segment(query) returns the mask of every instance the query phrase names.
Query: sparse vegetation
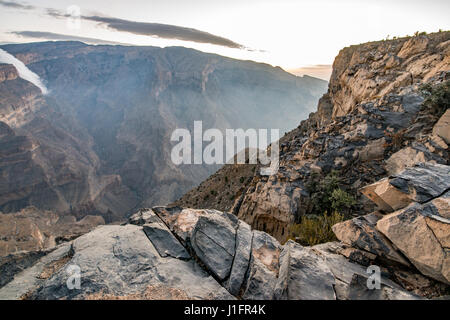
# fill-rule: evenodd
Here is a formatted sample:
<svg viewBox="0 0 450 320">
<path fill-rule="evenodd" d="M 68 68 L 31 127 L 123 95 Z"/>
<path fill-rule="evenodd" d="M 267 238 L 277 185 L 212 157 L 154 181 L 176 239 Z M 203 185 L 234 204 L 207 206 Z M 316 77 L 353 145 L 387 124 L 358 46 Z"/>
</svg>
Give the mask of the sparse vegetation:
<svg viewBox="0 0 450 320">
<path fill-rule="evenodd" d="M 337 240 L 331 228 L 335 224 L 344 221 L 344 216 L 336 211 L 330 215 L 324 214 L 318 216 L 312 215 L 311 217 L 303 216 L 300 223 L 291 225 L 289 229 L 289 238 L 303 245 L 308 246 L 312 246 L 318 244 Z"/>
<path fill-rule="evenodd" d="M 337 210 L 339 212 L 346 212 L 350 210 L 355 203 L 354 197 L 345 191 L 340 187 L 341 181 L 338 171 L 333 170 L 324 178 L 322 180 L 318 174 L 313 174 L 306 185 L 307 191 L 311 194 L 312 208 L 312 214 L 321 215 L 325 214 L 326 215 Z"/>
<path fill-rule="evenodd" d="M 425 84 L 420 87 L 420 91 L 422 95 L 423 95 L 425 99 L 422 104 L 426 108 L 428 108 L 431 113 L 439 117 L 450 107 L 450 79 L 444 82 L 433 86 L 429 84 Z"/>
</svg>

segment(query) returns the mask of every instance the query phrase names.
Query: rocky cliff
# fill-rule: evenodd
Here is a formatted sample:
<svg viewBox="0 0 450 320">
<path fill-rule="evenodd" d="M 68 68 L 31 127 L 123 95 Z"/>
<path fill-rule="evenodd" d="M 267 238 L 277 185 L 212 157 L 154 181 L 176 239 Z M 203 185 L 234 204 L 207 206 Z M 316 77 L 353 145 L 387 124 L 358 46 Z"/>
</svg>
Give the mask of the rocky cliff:
<svg viewBox="0 0 450 320">
<path fill-rule="evenodd" d="M 176 166 L 170 161 L 170 135 L 175 128 L 192 128 L 194 120 L 203 120 L 203 128 L 280 128 L 285 131 L 295 127 L 298 116 L 307 116 L 314 106 L 316 100 L 326 89 L 326 82 L 310 77 L 296 77 L 280 69 L 263 64 L 236 60 L 179 47 L 166 48 L 111 46 L 91 46 L 78 42 L 47 42 L 43 43 L 4 45 L 0 47 L 21 60 L 46 83 L 50 94 L 43 96 L 38 88 L 19 77 L 11 65 L 0 65 L 0 119 L 4 133 L 1 138 L 2 177 L 0 181 L 0 211 L 14 212 L 30 205 L 42 209 L 71 214 L 80 218 L 87 214 L 100 214 L 108 221 L 121 219 L 138 207 L 169 203 L 217 170 L 219 166 L 200 166 L 196 165 Z"/>
<path fill-rule="evenodd" d="M 317 111 L 281 139 L 280 171 L 267 178 L 258 174 L 258 165 L 227 165 L 177 202 L 180 206 L 162 206 L 139 210 L 121 225 L 100 226 L 88 233 L 44 251 L 21 252 L 0 258 L 0 271 L 4 279 L 0 285 L 0 299 L 325 299 L 329 300 L 386 299 L 447 299 L 450 292 L 450 171 L 448 151 L 449 137 L 449 60 L 450 32 L 364 44 L 343 49 L 336 59 L 328 92 L 320 99 Z M 347 220 L 333 225 L 332 229 L 338 241 L 304 247 L 291 239 L 287 241 L 289 225 L 318 210 L 311 187 L 315 181 L 327 180 L 331 172 L 339 172 L 339 186 L 357 199 L 346 212 Z M 379 275 L 379 285 L 371 289 L 373 271 Z"/>
<path fill-rule="evenodd" d="M 396 173 L 419 162 L 449 164 L 448 146 L 449 142 L 448 111 L 443 115 L 449 105 L 450 45 L 450 31 L 432 34 L 363 44 L 342 49 L 334 61 L 328 92 L 319 101 L 317 111 L 313 113 L 295 129 L 285 135 L 280 141 L 280 168 L 277 174 L 269 177 L 259 176 L 259 169 L 249 173 L 245 166 L 233 167 L 233 175 L 239 178 L 231 183 L 223 183 L 230 171 L 230 167 L 221 169 L 197 188 L 192 190 L 174 204 L 199 208 L 214 208 L 231 211 L 255 228 L 267 232 L 283 242 L 288 238 L 290 225 L 301 220 L 306 215 L 317 214 L 321 206 L 314 202 L 315 192 L 311 185 L 317 181 L 321 181 L 333 171 L 338 172 L 340 188 L 353 195 L 357 202 L 345 215 L 356 216 L 374 211 L 377 207 L 358 191 L 359 188 Z M 433 106 L 430 88 L 438 88 L 441 101 L 438 110 Z M 231 199 L 223 203 L 224 198 Z M 239 188 L 233 187 L 240 183 Z"/>
<path fill-rule="evenodd" d="M 366 188 L 383 200 L 400 209 L 388 215 L 376 212 L 337 224 L 332 228 L 341 242 L 330 242 L 306 248 L 291 240 L 282 245 L 267 233 L 252 229 L 249 225 L 232 214 L 216 210 L 173 207 L 155 207 L 151 209 L 141 209 L 124 224 L 102 226 L 76 239 L 43 252 L 20 253 L 0 258 L 0 270 L 4 281 L 0 285 L 0 299 L 243 299 L 356 300 L 361 299 L 414 300 L 426 298 L 440 298 L 450 292 L 450 267 L 448 255 L 450 227 L 449 210 L 450 166 L 442 165 L 422 164 L 404 170 L 387 181 L 383 180 Z M 370 287 L 372 271 L 369 266 L 378 268 L 377 287 Z M 391 195 L 397 191 L 405 196 L 393 201 Z"/>
</svg>

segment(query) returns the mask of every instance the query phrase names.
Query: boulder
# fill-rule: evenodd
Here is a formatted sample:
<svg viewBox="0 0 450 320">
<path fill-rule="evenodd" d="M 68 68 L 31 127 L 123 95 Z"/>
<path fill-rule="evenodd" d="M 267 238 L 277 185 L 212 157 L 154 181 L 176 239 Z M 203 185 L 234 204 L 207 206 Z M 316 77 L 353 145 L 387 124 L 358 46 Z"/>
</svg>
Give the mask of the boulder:
<svg viewBox="0 0 450 320">
<path fill-rule="evenodd" d="M 376 212 L 363 216 L 354 218 L 334 225 L 332 229 L 338 239 L 346 244 L 369 252 L 381 257 L 389 259 L 403 264 L 408 266 L 409 264 L 395 249 L 387 238 L 376 229 L 376 222 L 383 217 L 380 213 Z"/>
<path fill-rule="evenodd" d="M 128 219 L 128 223 L 140 226 L 151 223 L 156 222 L 162 222 L 162 220 L 157 216 L 153 210 L 149 209 L 140 209 L 139 211 L 134 214 Z"/>
<path fill-rule="evenodd" d="M 434 126 L 433 129 L 433 134 L 434 134 L 440 137 L 448 144 L 450 144 L 450 109 L 447 109 L 446 112 L 445 112 Z"/>
<path fill-rule="evenodd" d="M 377 222 L 377 229 L 385 235 L 409 260 L 420 272 L 439 281 L 450 284 L 450 260 L 448 244 L 448 236 L 450 233 L 450 223 L 438 218 L 430 218 L 430 213 L 442 210 L 442 202 L 446 203 L 445 213 L 448 214 L 448 197 L 446 200 L 440 199 L 423 205 L 417 204 L 412 204 L 406 208 L 395 212 L 384 217 Z M 434 207 L 436 202 L 440 209 Z"/>
<path fill-rule="evenodd" d="M 231 269 L 230 276 L 228 280 L 227 286 L 227 290 L 233 295 L 237 296 L 245 280 L 246 273 L 249 266 L 250 261 L 252 240 L 253 235 L 250 226 L 244 222 L 240 220 L 236 235 L 236 248 L 234 258 Z"/>
<path fill-rule="evenodd" d="M 339 253 L 343 248 L 343 244 L 336 242 L 329 242 L 322 244 L 316 245 L 310 248 L 313 250 L 324 259 L 326 264 L 334 276 L 336 281 L 335 290 L 337 299 L 342 300 L 346 300 L 351 299 L 350 294 L 351 293 L 350 286 L 355 275 L 366 277 L 369 275 L 368 268 L 359 264 L 350 261 L 340 254 Z M 380 281 L 381 284 L 390 288 L 403 291 L 407 294 L 409 293 L 404 290 L 398 285 L 383 274 L 381 274 Z"/>
<path fill-rule="evenodd" d="M 391 212 L 404 207 L 413 201 L 408 197 L 408 194 L 401 191 L 396 188 L 390 184 L 388 178 L 385 178 L 374 183 L 364 187 L 359 191 L 372 201 L 377 204 L 379 209 L 387 212 Z"/>
<path fill-rule="evenodd" d="M 124 226 L 110 225 L 101 227 L 73 241 L 73 257 L 67 262 L 65 267 L 53 274 L 29 296 L 33 299 L 90 299 L 94 294 L 96 299 L 101 299 L 103 294 L 107 298 L 126 296 L 145 292 L 149 286 L 157 286 L 166 290 L 177 290 L 190 299 L 229 299 L 233 298 L 226 290 L 192 260 L 186 261 L 170 257 L 162 258 L 145 234 L 141 227 L 129 224 Z M 68 289 L 66 282 L 69 276 L 67 269 L 69 265 L 76 265 L 81 272 L 81 282 L 80 289 Z"/>
<path fill-rule="evenodd" d="M 280 269 L 278 279 L 275 290 L 275 299 L 303 300 L 335 300 L 336 298 L 334 290 L 335 280 L 334 276 L 322 257 L 309 248 L 305 248 L 290 239 L 284 246 L 280 256 Z"/>
<path fill-rule="evenodd" d="M 443 194 L 446 190 L 450 188 L 450 166 L 439 164 L 433 164 L 428 162 L 426 163 L 421 163 L 413 167 L 408 168 L 402 172 L 393 176 L 389 183 L 400 191 L 407 194 L 411 200 L 422 203 L 430 200 Z M 398 205 L 397 207 L 392 207 L 395 209 L 399 209 Z"/>
<path fill-rule="evenodd" d="M 402 149 L 391 155 L 389 159 L 387 159 L 385 163 L 385 167 L 389 175 L 393 175 L 397 174 L 401 172 L 408 167 L 413 166 L 421 162 L 425 162 L 428 158 L 424 152 L 411 147 L 407 147 Z"/>
<path fill-rule="evenodd" d="M 276 239 L 266 233 L 260 231 L 254 230 L 253 235 L 252 247 L 250 263 L 242 297 L 250 300 L 273 299 L 279 270 L 279 258 L 281 250 L 281 246 Z"/>
<path fill-rule="evenodd" d="M 161 257 L 170 257 L 187 260 L 191 258 L 191 257 L 183 246 L 163 223 L 159 222 L 143 224 L 143 230 Z"/>
<path fill-rule="evenodd" d="M 176 207 L 155 207 L 151 209 L 156 213 L 156 214 L 181 241 L 186 245 L 187 241 L 190 237 L 193 229 L 197 222 L 199 217 L 207 214 L 204 210 L 192 209 Z"/>
<path fill-rule="evenodd" d="M 230 274 L 235 252 L 236 231 L 227 219 L 215 214 L 209 214 L 211 215 L 200 216 L 192 232 L 191 239 L 191 244 L 197 256 L 216 277 L 221 281 L 225 280 Z"/>
<path fill-rule="evenodd" d="M 184 247 L 172 233 L 160 218 L 150 209 L 141 209 L 129 218 L 129 223 L 136 225 L 143 226 L 143 230 L 146 235 L 160 255 L 162 257 L 170 257 L 187 260 L 191 258 L 191 257 Z"/>
<path fill-rule="evenodd" d="M 368 277 L 356 274 L 352 278 L 352 279 L 349 285 L 346 289 L 345 293 L 340 292 L 349 300 L 421 300 L 422 298 L 416 295 L 400 289 L 393 288 L 384 284 L 380 284 L 380 289 L 369 289 L 367 283 L 369 279 Z"/>
</svg>

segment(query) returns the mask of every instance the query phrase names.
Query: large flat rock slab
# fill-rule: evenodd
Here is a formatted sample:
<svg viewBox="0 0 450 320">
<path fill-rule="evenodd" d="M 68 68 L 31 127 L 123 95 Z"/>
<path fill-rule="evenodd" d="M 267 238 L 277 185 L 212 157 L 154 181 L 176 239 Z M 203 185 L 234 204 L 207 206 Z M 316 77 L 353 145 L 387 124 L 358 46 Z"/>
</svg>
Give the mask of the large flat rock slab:
<svg viewBox="0 0 450 320">
<path fill-rule="evenodd" d="M 417 204 L 413 204 L 406 208 L 395 212 L 386 216 L 377 222 L 377 229 L 385 235 L 409 260 L 422 273 L 439 281 L 450 284 L 450 263 L 449 246 L 450 223 L 445 222 L 445 220 L 435 218 L 440 216 L 433 214 L 434 218 L 430 218 L 430 213 L 444 211 L 448 215 L 449 207 L 449 197 L 442 197 L 424 205 Z M 439 205 L 441 209 L 432 209 L 436 208 L 434 202 Z"/>
<path fill-rule="evenodd" d="M 169 289 L 177 289 L 191 299 L 233 299 L 231 295 L 207 273 L 192 260 L 186 261 L 170 257 L 162 257 L 146 236 L 141 227 L 133 225 L 117 226 L 110 225 L 101 227 L 73 241 L 73 256 L 67 264 L 77 266 L 81 272 L 81 284 L 80 289 L 68 289 L 66 282 L 69 276 L 65 267 L 54 274 L 30 295 L 32 299 L 86 299 L 91 295 L 100 293 L 111 296 L 125 296 L 144 293 L 151 286 L 157 286 Z"/>
</svg>

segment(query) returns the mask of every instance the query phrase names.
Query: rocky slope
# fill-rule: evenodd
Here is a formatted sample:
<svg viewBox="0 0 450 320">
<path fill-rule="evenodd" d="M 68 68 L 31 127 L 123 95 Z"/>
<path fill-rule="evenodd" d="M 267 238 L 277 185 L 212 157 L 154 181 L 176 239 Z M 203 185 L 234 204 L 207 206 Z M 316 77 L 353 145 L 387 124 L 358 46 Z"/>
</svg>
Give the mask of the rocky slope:
<svg viewBox="0 0 450 320">
<path fill-rule="evenodd" d="M 341 179 L 341 188 L 357 198 L 357 203 L 349 213 L 356 216 L 374 211 L 377 207 L 359 192 L 359 188 L 400 171 L 419 162 L 429 162 L 449 165 L 448 143 L 448 122 L 449 112 L 442 114 L 448 106 L 448 95 L 450 68 L 450 31 L 432 34 L 357 45 L 342 49 L 335 60 L 328 91 L 320 100 L 316 112 L 280 140 L 280 171 L 271 177 L 260 176 L 258 169 L 248 180 L 248 168 L 235 168 L 234 176 L 245 177 L 240 187 L 223 194 L 222 182 L 229 174 L 229 168 L 221 169 L 210 179 L 201 184 L 175 203 L 179 205 L 197 208 L 215 208 L 232 211 L 254 228 L 265 231 L 283 242 L 289 237 L 289 224 L 301 221 L 303 216 L 314 213 L 311 190 L 308 186 L 314 178 L 321 180 L 333 170 L 337 171 Z M 440 84 L 446 88 L 444 109 L 437 112 L 425 102 L 421 89 L 425 84 L 434 87 Z M 212 190 L 218 190 L 205 201 L 203 196 Z M 224 198 L 233 199 L 224 205 L 218 201 Z"/>
<path fill-rule="evenodd" d="M 0 214 L 0 256 L 5 256 L 9 254 L 24 251 L 38 251 L 53 247 L 57 244 L 73 239 L 92 230 L 99 225 L 105 224 L 104 217 L 88 215 L 77 221 L 76 217 L 72 215 L 66 215 L 62 216 L 50 211 L 45 211 L 39 210 L 33 207 L 28 207 L 18 212 L 7 214 Z"/>
<path fill-rule="evenodd" d="M 277 128 L 288 130 L 296 126 L 297 116 L 307 116 L 326 87 L 326 82 L 310 77 L 297 77 L 267 65 L 231 59 L 179 47 L 166 48 L 110 46 L 91 46 L 78 42 L 47 42 L 41 43 L 4 45 L 0 47 L 22 61 L 46 83 L 50 93 L 44 97 L 37 87 L 19 77 L 11 65 L 0 65 L 0 102 L 2 178 L 0 182 L 0 210 L 7 212 L 17 211 L 29 205 L 42 209 L 73 214 L 79 218 L 88 213 L 103 215 L 107 222 L 124 217 L 137 207 L 166 203 L 172 201 L 217 170 L 219 166 L 175 166 L 170 160 L 170 135 L 175 128 L 192 128 L 194 120 L 203 120 L 203 128 Z"/>
<path fill-rule="evenodd" d="M 356 300 L 360 299 L 389 300 L 405 300 L 442 297 L 450 292 L 449 236 L 450 232 L 450 166 L 434 164 L 421 164 L 402 171 L 387 181 L 383 180 L 368 188 L 382 200 L 400 209 L 387 215 L 376 212 L 337 224 L 332 228 L 341 242 L 330 242 L 306 248 L 291 240 L 282 245 L 276 239 L 264 232 L 252 229 L 248 224 L 228 212 L 172 207 L 155 207 L 151 209 L 141 209 L 124 224 L 102 226 L 74 240 L 60 245 L 46 252 L 11 255 L 0 259 L 0 271 L 8 276 L 0 288 L 0 299 L 243 299 Z M 380 273 L 379 288 L 369 288 L 372 273 L 367 266 L 378 266 Z M 79 288 L 70 287 L 68 283 L 75 284 L 72 270 L 79 270 Z M 390 196 L 394 191 L 405 195 L 394 203 Z"/>
</svg>

